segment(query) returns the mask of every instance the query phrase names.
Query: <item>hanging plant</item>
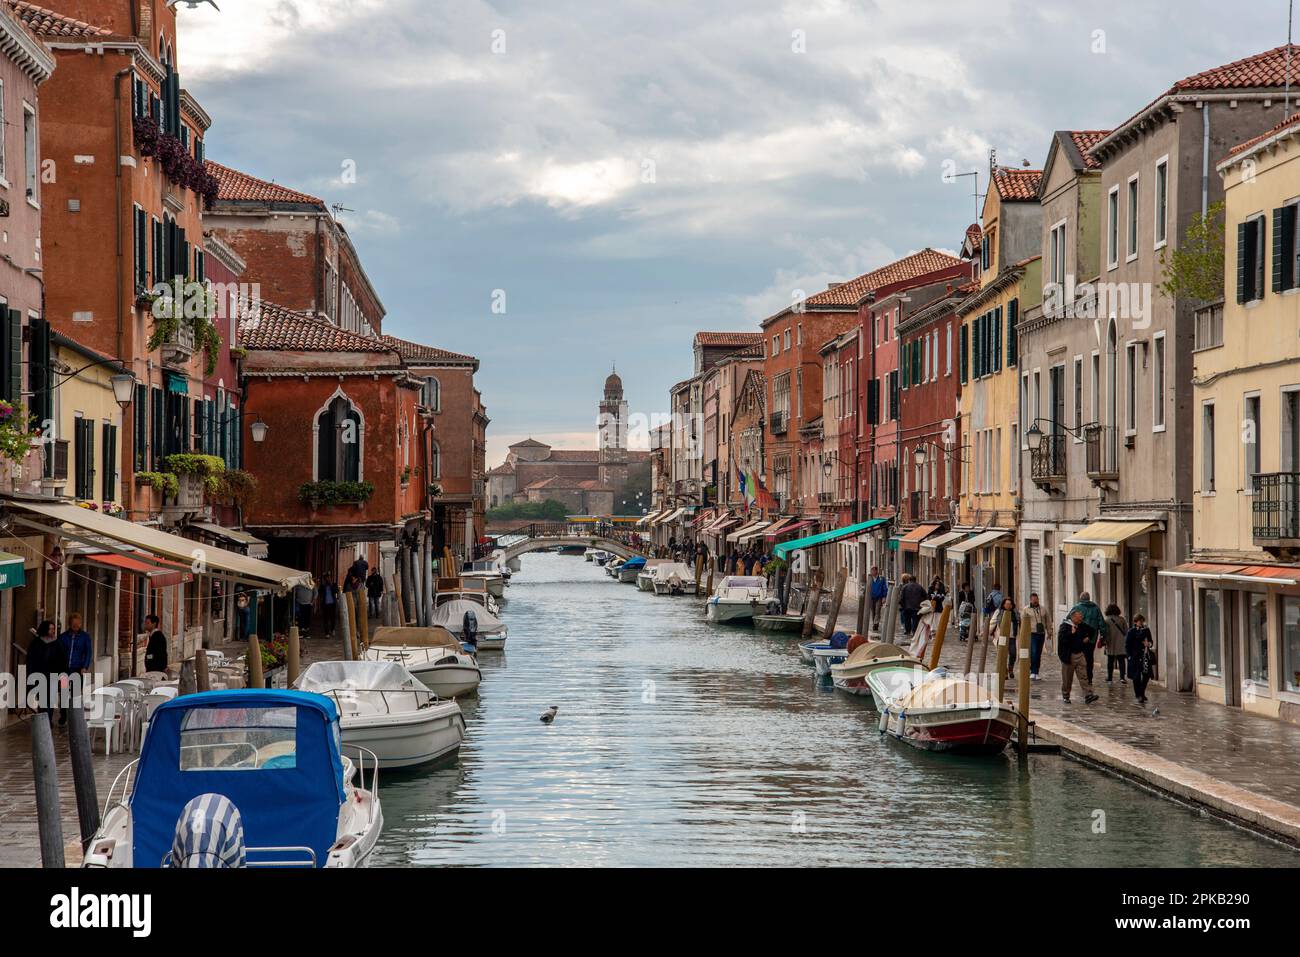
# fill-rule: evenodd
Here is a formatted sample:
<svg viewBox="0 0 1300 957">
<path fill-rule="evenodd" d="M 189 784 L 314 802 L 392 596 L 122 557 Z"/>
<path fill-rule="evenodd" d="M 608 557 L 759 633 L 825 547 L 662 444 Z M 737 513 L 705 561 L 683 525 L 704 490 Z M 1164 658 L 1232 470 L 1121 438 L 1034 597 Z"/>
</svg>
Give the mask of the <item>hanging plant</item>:
<svg viewBox="0 0 1300 957">
<path fill-rule="evenodd" d="M 20 464 L 25 460 L 31 449 L 32 441 L 37 435 L 29 430 L 30 418 L 26 408 L 22 403 L 15 404 L 0 399 L 0 457 L 16 464 Z"/>
<path fill-rule="evenodd" d="M 166 497 L 175 498 L 179 495 L 179 480 L 175 474 L 168 472 L 135 472 L 135 478 L 138 483 L 148 484 L 155 490 Z"/>
</svg>

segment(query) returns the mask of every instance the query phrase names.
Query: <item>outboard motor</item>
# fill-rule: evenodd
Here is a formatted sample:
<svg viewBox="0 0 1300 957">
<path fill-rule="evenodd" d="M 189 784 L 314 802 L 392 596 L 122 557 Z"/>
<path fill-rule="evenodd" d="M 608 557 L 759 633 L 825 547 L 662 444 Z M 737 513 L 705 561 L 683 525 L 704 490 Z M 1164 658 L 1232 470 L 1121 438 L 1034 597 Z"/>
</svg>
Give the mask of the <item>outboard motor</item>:
<svg viewBox="0 0 1300 957">
<path fill-rule="evenodd" d="M 190 800 L 183 809 L 177 821 L 169 863 L 169 867 L 179 869 L 242 868 L 246 866 L 244 832 L 239 811 L 230 800 L 220 794 L 206 793 Z"/>
<path fill-rule="evenodd" d="M 471 610 L 465 612 L 462 624 L 462 636 L 464 641 L 477 649 L 477 618 L 475 613 Z"/>
</svg>

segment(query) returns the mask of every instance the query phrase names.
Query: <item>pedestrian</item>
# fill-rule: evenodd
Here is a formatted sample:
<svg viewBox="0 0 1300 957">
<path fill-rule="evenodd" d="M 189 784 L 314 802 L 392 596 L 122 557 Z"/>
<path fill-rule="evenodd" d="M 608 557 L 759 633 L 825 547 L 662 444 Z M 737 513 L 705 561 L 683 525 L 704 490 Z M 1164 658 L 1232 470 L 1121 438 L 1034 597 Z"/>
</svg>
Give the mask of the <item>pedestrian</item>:
<svg viewBox="0 0 1300 957">
<path fill-rule="evenodd" d="M 247 590 L 241 588 L 236 595 L 236 608 L 238 623 L 238 636 L 241 641 L 245 641 L 252 630 L 252 602 L 250 594 Z"/>
<path fill-rule="evenodd" d="M 963 602 L 969 602 L 973 605 L 975 601 L 974 593 L 969 583 L 962 583 L 959 588 L 955 599 L 959 607 Z"/>
<path fill-rule="evenodd" d="M 339 594 L 337 585 L 334 581 L 332 574 L 326 573 L 319 588 L 319 600 L 324 616 L 325 626 L 330 637 L 335 635 Z"/>
<path fill-rule="evenodd" d="M 1106 683 L 1111 684 L 1113 680 L 1113 671 L 1118 667 L 1120 683 L 1126 683 L 1126 637 L 1130 626 L 1115 603 L 1106 606 L 1105 624 L 1098 642 L 1103 647 L 1107 660 Z"/>
<path fill-rule="evenodd" d="M 1084 623 L 1088 625 L 1091 633 L 1086 643 L 1084 651 L 1089 682 L 1093 680 L 1094 666 L 1094 658 L 1096 643 L 1105 626 L 1104 616 L 1099 606 L 1091 600 L 1090 593 L 1085 591 L 1080 594 L 1079 600 L 1071 611 L 1078 610 L 1083 614 Z"/>
<path fill-rule="evenodd" d="M 1001 634 L 1003 621 L 1009 618 L 1011 624 L 1007 630 L 1008 644 L 1008 651 L 1006 665 L 1008 677 L 1014 673 L 1014 663 L 1016 659 L 1016 640 L 1019 628 L 1020 617 L 1013 599 L 1009 597 L 1004 597 L 998 608 L 990 615 L 987 635 L 990 642 L 995 641 Z"/>
<path fill-rule="evenodd" d="M 974 614 L 974 605 L 971 600 L 968 599 L 961 601 L 958 609 L 959 639 L 962 642 L 967 642 L 969 638 L 972 621 Z"/>
<path fill-rule="evenodd" d="M 1139 613 L 1133 617 L 1132 626 L 1128 629 L 1125 640 L 1125 649 L 1128 656 L 1128 666 L 1136 702 L 1140 704 L 1147 704 L 1145 690 L 1152 675 L 1154 654 L 1152 634 L 1147 626 L 1145 617 Z"/>
<path fill-rule="evenodd" d="M 295 619 L 300 631 L 304 634 L 309 633 L 311 621 L 314 596 L 314 591 L 309 585 L 299 584 L 294 588 L 293 593 L 296 612 Z"/>
<path fill-rule="evenodd" d="M 935 576 L 932 581 L 929 587 L 929 596 L 934 608 L 934 612 L 941 612 L 947 596 L 947 590 L 942 580 L 939 576 Z"/>
<path fill-rule="evenodd" d="M 166 672 L 169 658 L 168 642 L 167 637 L 160 627 L 160 618 L 154 614 L 149 614 L 144 619 L 145 629 L 148 634 L 144 662 L 145 672 Z"/>
<path fill-rule="evenodd" d="M 71 677 L 76 675 L 78 680 L 83 679 L 93 666 L 93 644 L 90 635 L 82 627 L 82 615 L 78 612 L 73 612 L 69 617 L 67 630 L 58 636 L 67 660 L 66 674 Z M 66 724 L 67 712 L 65 708 L 60 715 L 59 725 Z"/>
<path fill-rule="evenodd" d="M 60 710 L 60 724 L 65 724 L 64 713 L 59 706 L 59 692 L 62 676 L 67 672 L 67 655 L 58 637 L 54 622 L 45 619 L 38 626 L 26 652 L 27 693 L 26 702 L 33 711 L 47 713 L 53 723 L 55 710 Z"/>
<path fill-rule="evenodd" d="M 379 572 L 376 568 L 365 580 L 365 584 L 368 600 L 368 609 L 369 615 L 377 620 L 381 614 L 381 603 L 384 592 L 384 582 Z"/>
<path fill-rule="evenodd" d="M 1083 611 L 1076 606 L 1061 625 L 1057 635 L 1058 655 L 1062 663 L 1062 700 L 1069 704 L 1073 681 L 1077 678 L 1085 693 L 1085 703 L 1092 704 L 1098 697 L 1093 691 L 1091 681 L 1087 675 L 1085 645 L 1093 636 L 1092 628 L 1085 622 Z"/>
<path fill-rule="evenodd" d="M 1004 596 L 1000 588 L 999 584 L 995 582 L 986 597 L 983 612 L 985 616 L 991 616 L 995 611 L 1001 607 Z"/>
<path fill-rule="evenodd" d="M 880 572 L 878 566 L 872 566 L 870 573 L 870 589 L 869 593 L 871 606 L 871 615 L 873 623 L 877 623 L 877 629 L 882 607 L 887 598 L 888 592 L 888 581 Z"/>
<path fill-rule="evenodd" d="M 909 654 L 916 658 L 922 659 L 930 643 L 936 623 L 936 610 L 931 601 L 927 600 L 919 605 L 917 623 L 912 643 L 909 649 Z"/>
<path fill-rule="evenodd" d="M 925 588 L 919 584 L 911 574 L 903 574 L 902 579 L 899 606 L 905 633 L 910 639 L 914 634 L 918 625 L 919 611 L 923 602 L 927 601 L 927 593 Z"/>
<path fill-rule="evenodd" d="M 1039 594 L 1031 593 L 1028 605 L 1022 610 L 1022 620 L 1027 621 L 1030 633 L 1030 681 L 1040 680 L 1042 653 L 1047 640 L 1046 625 L 1046 612 L 1040 603 Z"/>
</svg>

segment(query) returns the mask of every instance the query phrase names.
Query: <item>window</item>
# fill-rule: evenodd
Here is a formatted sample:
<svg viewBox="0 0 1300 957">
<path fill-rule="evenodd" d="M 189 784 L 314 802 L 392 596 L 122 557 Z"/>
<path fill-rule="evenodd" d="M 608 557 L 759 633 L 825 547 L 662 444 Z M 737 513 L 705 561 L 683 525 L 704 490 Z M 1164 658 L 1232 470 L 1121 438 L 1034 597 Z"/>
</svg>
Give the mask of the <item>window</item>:
<svg viewBox="0 0 1300 957">
<path fill-rule="evenodd" d="M 780 339 L 778 335 L 774 335 L 772 338 L 772 355 L 775 356 L 780 354 Z"/>
<path fill-rule="evenodd" d="M 315 479 L 319 481 L 361 481 L 361 448 L 364 432 L 363 423 L 359 414 L 348 399 L 339 393 L 316 417 L 317 464 Z"/>
<path fill-rule="evenodd" d="M 1300 472 L 1300 389 L 1293 387 L 1282 390 L 1281 401 L 1281 421 L 1280 466 L 1282 472 Z"/>
<path fill-rule="evenodd" d="M 1074 361 L 1074 426 L 1076 430 L 1081 430 L 1084 423 L 1083 398 L 1083 391 L 1084 369 L 1082 356 L 1075 356 Z M 1081 435 L 1075 435 L 1075 442 L 1083 441 Z"/>
<path fill-rule="evenodd" d="M 102 502 L 114 502 L 116 498 L 117 482 L 117 426 L 109 423 L 104 423 L 102 427 L 103 448 L 102 453 L 103 466 L 102 485 Z"/>
<path fill-rule="evenodd" d="M 1300 287 L 1300 263 L 1297 259 L 1297 252 L 1300 248 L 1297 242 L 1297 230 L 1300 226 L 1300 220 L 1297 216 L 1297 203 L 1291 203 L 1273 210 L 1273 237 L 1272 288 L 1274 292 L 1281 292 Z"/>
<path fill-rule="evenodd" d="M 1268 597 L 1263 593 L 1251 593 L 1246 595 L 1246 676 L 1248 680 L 1268 686 Z"/>
<path fill-rule="evenodd" d="M 1286 596 L 1281 598 L 1282 606 L 1282 631 L 1282 666 L 1281 687 L 1290 692 L 1300 692 L 1300 597 Z"/>
<path fill-rule="evenodd" d="M 1202 426 L 1203 440 L 1201 490 L 1202 494 L 1214 494 L 1215 490 L 1215 408 L 1213 402 L 1208 402 L 1203 405 L 1203 421 Z"/>
<path fill-rule="evenodd" d="M 1018 298 L 1012 298 L 1007 305 L 1007 327 L 1006 360 L 1008 367 L 1016 366 L 1018 358 L 1018 342 L 1017 329 L 1019 317 L 1019 303 Z"/>
<path fill-rule="evenodd" d="M 1153 353 L 1152 366 L 1153 431 L 1160 432 L 1165 430 L 1165 407 L 1166 397 L 1165 374 L 1165 349 L 1166 345 L 1165 332 L 1154 334 L 1152 342 Z"/>
<path fill-rule="evenodd" d="M 1119 236 L 1119 186 L 1112 188 L 1108 195 L 1107 230 L 1107 261 L 1109 266 L 1114 269 L 1118 264 Z"/>
<path fill-rule="evenodd" d="M 1098 423 L 1100 414 L 1100 354 L 1094 351 L 1091 355 L 1091 420 Z"/>
<path fill-rule="evenodd" d="M 24 151 L 26 166 L 26 198 L 34 205 L 38 205 L 39 199 L 37 191 L 38 175 L 38 146 L 36 126 L 36 115 L 33 108 L 24 103 L 23 125 Z"/>
<path fill-rule="evenodd" d="M 1138 210 L 1139 186 L 1138 173 L 1129 179 L 1127 186 L 1127 251 L 1126 260 L 1130 261 L 1136 258 L 1138 253 Z"/>
<path fill-rule="evenodd" d="M 95 473 L 94 452 L 94 421 L 83 416 L 78 416 L 74 424 L 74 440 L 75 478 L 74 489 L 76 498 L 82 500 L 90 500 L 94 498 L 94 477 Z"/>
<path fill-rule="evenodd" d="M 959 378 L 961 383 L 964 384 L 968 382 L 969 359 L 969 330 L 967 324 L 962 324 L 960 328 L 959 369 Z"/>
<path fill-rule="evenodd" d="M 953 367 L 953 327 L 951 323 L 945 325 L 946 347 L 946 353 L 945 376 L 951 376 Z"/>
<path fill-rule="evenodd" d="M 440 448 L 437 442 L 431 440 L 429 452 L 430 458 L 430 478 L 441 478 Z"/>
<path fill-rule="evenodd" d="M 1264 293 L 1265 221 L 1261 214 L 1238 224 L 1237 237 L 1237 303 L 1245 303 L 1261 299 Z"/>
<path fill-rule="evenodd" d="M 1157 249 L 1165 245 L 1167 241 L 1167 227 L 1168 161 L 1167 157 L 1163 157 L 1156 163 L 1154 193 L 1154 242 Z"/>
<path fill-rule="evenodd" d="M 1254 477 L 1261 471 L 1259 438 L 1260 416 L 1260 398 L 1258 394 L 1245 396 L 1242 430 L 1242 438 L 1245 463 L 1245 474 L 1243 478 L 1243 488 L 1248 495 L 1254 493 Z"/>
<path fill-rule="evenodd" d="M 1220 678 L 1223 676 L 1222 633 L 1223 613 L 1221 592 L 1214 589 L 1207 589 L 1201 592 L 1201 675 Z"/>
<path fill-rule="evenodd" d="M 789 329 L 785 329 L 783 336 L 783 346 L 786 351 L 789 351 L 791 347 L 791 333 Z"/>
<path fill-rule="evenodd" d="M 437 378 L 430 376 L 426 376 L 421 391 L 421 404 L 435 412 L 440 412 L 440 384 Z"/>
<path fill-rule="evenodd" d="M 1062 221 L 1052 227 L 1049 237 L 1049 281 L 1059 286 L 1064 286 L 1066 269 L 1066 221 Z"/>
<path fill-rule="evenodd" d="M 1137 343 L 1130 342 L 1126 344 L 1125 356 L 1126 366 L 1125 424 L 1126 434 L 1131 435 L 1136 432 L 1137 404 Z"/>
<path fill-rule="evenodd" d="M 133 207 L 134 221 L 133 238 L 134 252 L 134 276 L 137 291 L 143 291 L 146 287 L 148 278 L 147 273 L 147 260 L 148 220 L 147 215 L 141 207 L 137 205 Z"/>
</svg>

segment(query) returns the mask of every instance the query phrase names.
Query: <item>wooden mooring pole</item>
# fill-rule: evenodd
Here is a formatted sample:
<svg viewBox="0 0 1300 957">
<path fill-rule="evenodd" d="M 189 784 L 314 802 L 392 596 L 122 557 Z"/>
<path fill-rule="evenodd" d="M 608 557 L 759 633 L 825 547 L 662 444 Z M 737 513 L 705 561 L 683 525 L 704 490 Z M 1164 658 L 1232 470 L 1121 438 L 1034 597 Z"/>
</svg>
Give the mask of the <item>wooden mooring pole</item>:
<svg viewBox="0 0 1300 957">
<path fill-rule="evenodd" d="M 288 633 L 287 660 L 287 671 L 288 685 L 292 688 L 300 673 L 300 633 L 296 624 L 291 624 Z"/>
<path fill-rule="evenodd" d="M 802 630 L 802 640 L 808 640 L 814 629 L 816 611 L 820 603 L 821 589 L 823 578 L 823 571 L 819 568 L 815 573 L 811 581 L 805 598 L 806 606 L 804 610 L 804 620 Z"/>
<path fill-rule="evenodd" d="M 49 712 L 40 712 L 33 717 L 31 726 L 33 771 L 37 812 L 38 834 L 42 865 L 45 868 L 64 868 L 65 864 L 57 770 L 53 737 Z"/>
<path fill-rule="evenodd" d="M 952 610 L 952 602 L 946 602 L 942 611 L 936 633 L 933 640 L 931 659 L 929 665 L 930 671 L 938 667 L 943 646 Z"/>
<path fill-rule="evenodd" d="M 842 571 L 838 573 L 832 599 L 832 603 L 829 611 L 825 633 L 827 637 L 833 635 L 836 630 L 838 619 L 847 582 L 847 574 Z"/>
<path fill-rule="evenodd" d="M 68 739 L 82 849 L 86 850 L 100 826 L 100 813 L 95 780 L 90 737 L 82 698 L 79 694 L 68 710 Z"/>
<path fill-rule="evenodd" d="M 1022 618 L 1017 644 L 1018 667 L 1017 674 L 1017 688 L 1018 694 L 1017 751 L 1022 758 L 1028 755 L 1029 739 L 1030 681 L 1030 643 L 1032 639 L 1029 622 L 1026 616 Z"/>
</svg>

